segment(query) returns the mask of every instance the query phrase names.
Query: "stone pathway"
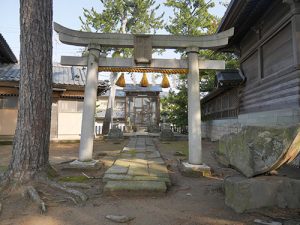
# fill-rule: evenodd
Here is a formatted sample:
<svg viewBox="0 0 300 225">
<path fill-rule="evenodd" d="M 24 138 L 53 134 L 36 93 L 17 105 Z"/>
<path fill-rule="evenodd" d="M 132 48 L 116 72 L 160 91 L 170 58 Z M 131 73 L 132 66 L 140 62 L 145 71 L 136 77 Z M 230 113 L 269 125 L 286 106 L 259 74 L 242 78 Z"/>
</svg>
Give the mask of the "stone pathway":
<svg viewBox="0 0 300 225">
<path fill-rule="evenodd" d="M 131 137 L 127 146 L 123 148 L 119 156 L 112 165 L 105 173 L 103 179 L 106 184 L 104 188 L 104 193 L 117 193 L 128 192 L 144 194 L 151 193 L 166 193 L 167 187 L 171 184 L 167 168 L 165 164 L 153 142 L 153 138 L 145 135 L 141 136 L 138 135 L 134 137 Z"/>
</svg>

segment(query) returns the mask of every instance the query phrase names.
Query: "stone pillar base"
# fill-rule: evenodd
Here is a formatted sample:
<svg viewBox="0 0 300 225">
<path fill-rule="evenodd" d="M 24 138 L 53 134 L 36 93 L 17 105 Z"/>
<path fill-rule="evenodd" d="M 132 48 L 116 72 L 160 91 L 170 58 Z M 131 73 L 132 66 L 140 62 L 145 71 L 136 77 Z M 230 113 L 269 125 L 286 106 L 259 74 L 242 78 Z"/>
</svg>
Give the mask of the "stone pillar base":
<svg viewBox="0 0 300 225">
<path fill-rule="evenodd" d="M 75 160 L 70 163 L 64 166 L 64 169 L 75 169 L 92 170 L 97 170 L 101 168 L 101 163 L 99 163 L 99 160 L 83 161 Z"/>
<path fill-rule="evenodd" d="M 204 164 L 197 165 L 188 163 L 189 162 L 181 162 L 180 169 L 181 173 L 186 176 L 197 177 L 207 177 L 211 176 L 211 168 L 208 166 Z"/>
</svg>

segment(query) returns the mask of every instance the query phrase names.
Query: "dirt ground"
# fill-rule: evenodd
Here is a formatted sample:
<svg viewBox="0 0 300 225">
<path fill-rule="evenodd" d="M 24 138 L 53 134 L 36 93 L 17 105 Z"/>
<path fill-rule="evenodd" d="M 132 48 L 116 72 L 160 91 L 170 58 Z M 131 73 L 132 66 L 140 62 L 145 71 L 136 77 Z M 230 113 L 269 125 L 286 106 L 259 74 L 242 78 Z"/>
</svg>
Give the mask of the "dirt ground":
<svg viewBox="0 0 300 225">
<path fill-rule="evenodd" d="M 178 170 L 178 162 L 181 157 L 175 155 L 176 151 L 187 152 L 187 141 L 169 142 L 156 142 L 159 149 L 168 166 L 171 175 L 172 185 L 164 196 L 107 196 L 102 193 L 103 185 L 101 177 L 114 158 L 126 143 L 126 139 L 120 143 L 114 143 L 106 141 L 96 141 L 94 148 L 94 159 L 100 159 L 104 164 L 103 168 L 95 172 L 88 171 L 84 173 L 99 179 L 84 179 L 80 182 L 88 183 L 91 188 L 82 190 L 90 197 L 85 204 L 76 204 L 58 193 L 53 191 L 48 192 L 42 191 L 41 195 L 48 206 L 48 212 L 44 215 L 40 214 L 36 205 L 17 194 L 13 197 L 2 200 L 3 208 L 0 218 L 0 225 L 106 225 L 117 224 L 106 219 L 105 216 L 110 214 L 117 215 L 126 215 L 135 218 L 127 224 L 137 225 L 224 225 L 253 224 L 254 219 L 285 221 L 300 218 L 300 210 L 266 209 L 257 210 L 241 214 L 236 213 L 225 205 L 222 185 L 224 177 L 238 172 L 228 168 L 224 168 L 215 161 L 212 153 L 218 144 L 203 140 L 204 162 L 213 168 L 213 176 L 209 178 L 194 178 L 182 176 Z M 58 171 L 60 175 L 57 180 L 67 181 L 72 178 L 85 178 L 81 171 L 63 170 L 67 161 L 76 159 L 78 153 L 79 144 L 51 144 L 50 161 Z M 0 170 L 4 170 L 8 164 L 12 147 L 8 145 L 0 145 Z M 39 190 L 48 190 L 45 186 Z"/>
</svg>

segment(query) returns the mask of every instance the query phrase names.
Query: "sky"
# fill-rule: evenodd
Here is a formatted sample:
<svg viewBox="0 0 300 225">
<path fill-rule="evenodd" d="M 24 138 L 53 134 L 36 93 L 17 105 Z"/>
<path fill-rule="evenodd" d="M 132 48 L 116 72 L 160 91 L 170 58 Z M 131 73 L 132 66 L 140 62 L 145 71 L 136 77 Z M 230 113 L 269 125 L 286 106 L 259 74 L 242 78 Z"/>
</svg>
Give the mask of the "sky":
<svg viewBox="0 0 300 225">
<path fill-rule="evenodd" d="M 77 30 L 80 29 L 81 23 L 78 17 L 83 15 L 83 8 L 90 9 L 93 7 L 98 11 L 102 11 L 100 0 L 53 0 L 53 21 L 58 23 L 66 27 Z M 4 37 L 10 46 L 17 58 L 19 58 L 20 47 L 19 34 L 19 0 L 1 0 L 0 15 L 0 32 Z M 53 44 L 53 62 L 60 62 L 60 55 L 81 55 L 81 48 L 79 47 L 70 46 L 63 44 L 59 42 L 57 34 L 54 31 Z M 167 21 L 169 16 L 172 15 L 172 11 L 162 5 L 165 1 L 161 0 L 157 0 L 156 2 L 161 5 L 158 14 L 165 12 L 165 21 Z M 214 0 L 217 6 L 210 12 L 220 17 L 222 17 L 225 11 L 224 7 L 219 5 L 220 0 Z M 157 56 L 159 57 L 174 58 L 178 57 L 171 50 L 166 52 L 163 56 Z"/>
<path fill-rule="evenodd" d="M 81 23 L 78 17 L 83 15 L 83 8 L 90 9 L 93 7 L 97 11 L 102 11 L 102 6 L 100 0 L 53 0 L 53 21 L 71 29 L 78 30 L 81 28 Z M 6 40 L 17 58 L 19 60 L 20 46 L 20 42 L 19 37 L 20 33 L 19 20 L 19 0 L 1 0 L 0 15 L 0 32 Z M 83 48 L 63 44 L 59 41 L 56 32 L 53 32 L 53 62 L 59 63 L 61 55 L 70 56 L 80 56 Z M 216 7 L 209 12 L 222 18 L 225 12 L 225 8 L 218 3 L 223 0 L 210 0 L 216 2 Z M 156 0 L 156 4 L 162 4 L 158 12 L 159 16 L 162 12 L 166 12 L 164 19 L 166 23 L 172 14 L 172 11 L 168 8 L 163 6 L 164 0 Z M 157 58 L 179 58 L 180 56 L 174 53 L 173 50 L 167 50 L 161 55 L 153 56 Z M 164 31 L 160 32 L 164 34 Z"/>
</svg>

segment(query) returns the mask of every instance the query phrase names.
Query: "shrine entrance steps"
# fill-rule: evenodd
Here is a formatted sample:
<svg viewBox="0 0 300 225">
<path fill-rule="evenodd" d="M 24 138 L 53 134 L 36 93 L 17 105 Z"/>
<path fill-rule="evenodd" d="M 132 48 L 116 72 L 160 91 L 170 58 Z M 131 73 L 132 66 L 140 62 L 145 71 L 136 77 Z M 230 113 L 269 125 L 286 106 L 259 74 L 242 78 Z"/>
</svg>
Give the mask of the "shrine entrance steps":
<svg viewBox="0 0 300 225">
<path fill-rule="evenodd" d="M 103 180 L 106 184 L 103 191 L 107 194 L 135 194 L 139 195 L 150 194 L 162 194 L 166 192 L 167 188 L 171 183 L 167 168 L 161 156 L 154 143 L 153 138 L 145 135 L 137 135 L 130 138 L 128 145 L 124 147 L 120 154 L 111 167 L 104 174 Z"/>
</svg>

